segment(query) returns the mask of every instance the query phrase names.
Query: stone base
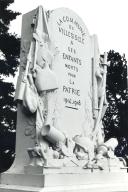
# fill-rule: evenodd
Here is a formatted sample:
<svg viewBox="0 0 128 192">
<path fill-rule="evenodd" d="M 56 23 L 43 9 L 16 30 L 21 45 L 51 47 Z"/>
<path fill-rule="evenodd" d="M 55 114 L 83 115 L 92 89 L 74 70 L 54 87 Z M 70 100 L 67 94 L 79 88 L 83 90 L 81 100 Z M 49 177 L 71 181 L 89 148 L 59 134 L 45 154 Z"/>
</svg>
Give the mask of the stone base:
<svg viewBox="0 0 128 192">
<path fill-rule="evenodd" d="M 33 170 L 31 166 L 30 167 L 26 167 L 25 172 L 26 173 L 11 173 L 7 172 L 2 174 L 0 179 L 1 183 L 0 188 L 0 192 L 49 192 L 47 191 L 54 192 L 62 192 L 66 191 L 71 192 L 76 192 L 97 191 L 106 191 L 106 186 L 109 192 L 112 189 L 116 191 L 124 191 L 128 190 L 128 183 L 127 185 L 128 178 L 128 174 L 125 169 L 122 169 L 122 171 L 117 172 L 117 170 L 112 172 L 108 171 L 110 170 L 100 171 L 96 169 L 90 170 L 92 169 L 84 169 L 77 167 L 66 168 L 56 169 L 46 168 L 42 169 L 41 167 L 33 167 Z"/>
<path fill-rule="evenodd" d="M 31 187 L 27 187 L 11 185 L 0 185 L 0 192 L 127 192 L 128 190 L 128 184 L 117 183 L 115 184 L 97 184 L 87 185 L 83 185 L 75 186 L 77 185 L 69 186 L 53 187 L 41 188 Z"/>
</svg>

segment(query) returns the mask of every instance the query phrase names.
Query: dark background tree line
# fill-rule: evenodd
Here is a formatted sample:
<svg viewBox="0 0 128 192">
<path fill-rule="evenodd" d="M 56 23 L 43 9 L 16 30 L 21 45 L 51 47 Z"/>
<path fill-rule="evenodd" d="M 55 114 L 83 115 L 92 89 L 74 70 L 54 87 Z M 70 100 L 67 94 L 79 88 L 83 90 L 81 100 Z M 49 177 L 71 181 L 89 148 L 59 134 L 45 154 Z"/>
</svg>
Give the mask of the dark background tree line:
<svg viewBox="0 0 128 192">
<path fill-rule="evenodd" d="M 122 156 L 124 157 L 128 155 L 128 117 L 127 119 L 128 113 L 128 98 L 127 77 L 127 62 L 124 54 L 120 55 L 119 53 L 112 50 L 111 49 L 108 53 L 108 61 L 110 62 L 110 66 L 108 67 L 107 74 L 107 84 L 106 82 L 107 99 L 109 104 L 104 118 L 104 124 L 106 140 L 112 137 L 116 137 L 118 140 L 119 144 L 117 148 L 116 149 L 116 155 L 118 156 Z"/>
<path fill-rule="evenodd" d="M 4 171 L 9 167 L 10 167 L 12 163 L 14 158 L 15 146 L 15 131 L 14 131 L 16 127 L 16 107 L 14 103 L 14 91 L 15 91 L 13 83 L 8 82 L 4 81 L 10 76 L 14 77 L 18 67 L 19 63 L 20 44 L 20 40 L 17 36 L 16 34 L 13 34 L 9 32 L 9 30 L 10 22 L 15 19 L 19 14 L 18 12 L 14 12 L 8 9 L 9 5 L 13 3 L 15 1 L 13 0 L 0 0 L 0 171 Z"/>
<path fill-rule="evenodd" d="M 16 72 L 19 65 L 20 45 L 20 40 L 16 34 L 9 33 L 9 26 L 11 21 L 15 19 L 21 13 L 11 11 L 8 8 L 10 4 L 14 3 L 14 0 L 0 0 L 0 172 L 7 170 L 11 165 L 14 159 L 15 154 L 16 120 L 16 106 L 14 102 L 14 93 L 15 91 L 13 83 L 7 82 L 5 81 L 6 77 L 12 76 L 14 77 Z M 108 61 L 110 62 L 110 66 L 108 67 L 107 80 L 107 99 L 109 104 L 103 121 L 105 129 L 105 138 L 106 140 L 112 137 L 116 137 L 120 143 L 116 149 L 116 155 L 124 157 L 128 156 L 128 121 L 127 117 L 128 111 L 128 103 L 127 80 L 127 63 L 125 55 L 121 55 L 117 52 L 110 50 L 108 53 Z"/>
</svg>

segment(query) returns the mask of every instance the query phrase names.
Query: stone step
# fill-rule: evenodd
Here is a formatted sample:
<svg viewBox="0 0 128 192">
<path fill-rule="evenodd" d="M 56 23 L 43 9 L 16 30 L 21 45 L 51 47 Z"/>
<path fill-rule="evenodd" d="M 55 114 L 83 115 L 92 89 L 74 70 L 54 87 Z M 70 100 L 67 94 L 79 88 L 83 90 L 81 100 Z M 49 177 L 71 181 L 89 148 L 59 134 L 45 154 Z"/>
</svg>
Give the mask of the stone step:
<svg viewBox="0 0 128 192">
<path fill-rule="evenodd" d="M 0 192 L 127 192 L 128 190 L 128 184 L 124 183 L 112 184 L 112 183 L 110 184 L 99 184 L 87 185 L 83 185 L 75 186 L 77 185 L 69 186 L 52 187 L 41 188 L 33 187 L 27 187 L 16 185 L 0 185 Z"/>
<path fill-rule="evenodd" d="M 32 187 L 28 186 L 30 187 L 26 186 L 16 185 L 12 185 L 0 184 L 0 192 L 40 192 L 41 188 L 36 187 Z"/>
<path fill-rule="evenodd" d="M 74 186 L 87 185 L 93 185 L 98 184 L 103 185 L 107 183 L 108 185 L 122 183 L 127 183 L 128 179 L 128 173 L 116 172 L 111 173 L 109 172 L 94 172 L 92 173 L 81 173 L 74 174 L 70 173 L 66 174 L 67 173 L 55 174 L 50 174 L 38 175 L 26 174 L 16 173 L 18 174 L 5 173 L 1 174 L 1 184 L 11 185 L 30 186 L 43 188 L 44 187 L 71 186 L 76 185 Z"/>
</svg>

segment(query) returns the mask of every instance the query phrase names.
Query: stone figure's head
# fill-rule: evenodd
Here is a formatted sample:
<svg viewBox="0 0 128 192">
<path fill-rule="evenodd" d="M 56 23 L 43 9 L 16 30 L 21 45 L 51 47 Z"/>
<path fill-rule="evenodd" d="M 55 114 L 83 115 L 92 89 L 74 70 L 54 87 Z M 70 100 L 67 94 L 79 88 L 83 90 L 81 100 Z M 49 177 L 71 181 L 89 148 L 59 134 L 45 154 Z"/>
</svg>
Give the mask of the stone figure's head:
<svg viewBox="0 0 128 192">
<path fill-rule="evenodd" d="M 77 146 L 78 146 L 84 150 L 86 152 L 87 152 L 94 147 L 93 144 L 93 143 L 90 139 L 90 138 L 84 136 L 78 135 L 76 135 L 73 139 L 73 140 Z"/>
</svg>

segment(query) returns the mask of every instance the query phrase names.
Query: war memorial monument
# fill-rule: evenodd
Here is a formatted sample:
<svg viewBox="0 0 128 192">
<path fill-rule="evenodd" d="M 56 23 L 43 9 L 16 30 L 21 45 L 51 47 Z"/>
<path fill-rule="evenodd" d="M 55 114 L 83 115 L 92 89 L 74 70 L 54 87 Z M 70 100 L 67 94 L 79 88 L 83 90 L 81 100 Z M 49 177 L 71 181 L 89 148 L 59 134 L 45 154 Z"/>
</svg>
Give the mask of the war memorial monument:
<svg viewBox="0 0 128 192">
<path fill-rule="evenodd" d="M 104 128 L 102 122 L 108 104 L 106 98 L 106 91 L 107 57 L 107 53 L 104 53 L 104 57 L 100 57 L 97 35 L 90 35 L 84 23 L 78 15 L 71 10 L 66 8 L 60 8 L 50 11 L 45 11 L 41 5 L 39 7 L 24 15 L 22 21 L 21 51 L 20 60 L 20 67 L 15 96 L 15 102 L 17 102 L 17 117 L 16 140 L 16 156 L 13 164 L 8 171 L 0 175 L 0 192 L 38 192 L 49 191 L 53 192 L 60 191 L 78 192 L 83 191 L 114 191 L 116 187 L 120 192 L 126 184 L 128 180 L 126 164 L 123 158 L 119 158 L 115 156 L 114 151 L 118 144 L 117 138 L 112 138 L 107 141 L 104 140 Z"/>
</svg>

